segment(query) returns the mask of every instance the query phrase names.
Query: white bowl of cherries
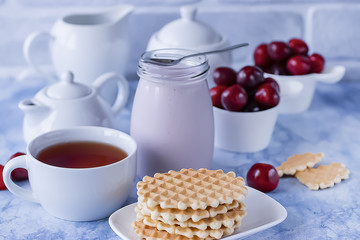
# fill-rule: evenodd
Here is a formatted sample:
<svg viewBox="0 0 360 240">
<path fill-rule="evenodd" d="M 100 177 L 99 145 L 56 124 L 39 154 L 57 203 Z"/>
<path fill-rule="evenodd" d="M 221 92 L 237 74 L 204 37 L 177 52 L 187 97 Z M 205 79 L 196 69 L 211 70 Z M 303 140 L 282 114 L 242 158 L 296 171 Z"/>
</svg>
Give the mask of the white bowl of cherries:
<svg viewBox="0 0 360 240">
<path fill-rule="evenodd" d="M 226 67 L 220 67 L 215 70 L 213 75 L 216 86 L 210 89 L 210 94 L 213 102 L 215 133 L 215 146 L 222 149 L 239 152 L 254 152 L 263 150 L 269 145 L 278 114 L 278 105 L 280 101 L 280 89 L 278 83 L 272 78 L 265 78 L 262 70 L 255 66 L 246 66 L 236 73 L 232 68 Z"/>
<path fill-rule="evenodd" d="M 295 97 L 287 99 L 279 104 L 279 113 L 299 113 L 308 109 L 312 101 L 317 82 L 331 83 L 335 83 L 341 80 L 345 73 L 345 67 L 339 66 L 326 67 L 324 57 L 317 53 L 312 53 L 310 56 L 308 45 L 302 39 L 292 38 L 287 43 L 282 41 L 274 41 L 267 44 L 261 44 L 256 47 L 253 57 L 256 66 L 260 67 L 265 73 L 265 77 L 269 77 L 276 78 L 280 86 L 280 90 L 287 87 L 283 86 L 290 81 L 297 81 L 301 83 L 303 87 L 299 94 Z"/>
</svg>

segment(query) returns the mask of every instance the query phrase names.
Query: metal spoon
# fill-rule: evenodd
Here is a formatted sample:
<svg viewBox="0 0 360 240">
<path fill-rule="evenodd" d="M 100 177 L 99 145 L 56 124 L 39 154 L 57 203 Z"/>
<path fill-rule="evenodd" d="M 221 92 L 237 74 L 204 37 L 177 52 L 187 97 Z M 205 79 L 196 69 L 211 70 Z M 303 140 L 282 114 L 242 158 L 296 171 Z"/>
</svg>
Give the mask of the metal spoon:
<svg viewBox="0 0 360 240">
<path fill-rule="evenodd" d="M 204 52 L 198 53 L 193 54 L 181 57 L 182 58 L 174 59 L 158 58 L 150 57 L 142 59 L 142 61 L 146 63 L 150 63 L 162 66 L 171 66 L 175 65 L 181 61 L 186 58 L 193 57 L 201 55 L 204 55 L 218 53 L 233 50 L 237 48 L 238 48 L 250 45 L 247 43 L 241 43 L 243 44 L 239 44 L 235 45 L 222 49 Z"/>
</svg>

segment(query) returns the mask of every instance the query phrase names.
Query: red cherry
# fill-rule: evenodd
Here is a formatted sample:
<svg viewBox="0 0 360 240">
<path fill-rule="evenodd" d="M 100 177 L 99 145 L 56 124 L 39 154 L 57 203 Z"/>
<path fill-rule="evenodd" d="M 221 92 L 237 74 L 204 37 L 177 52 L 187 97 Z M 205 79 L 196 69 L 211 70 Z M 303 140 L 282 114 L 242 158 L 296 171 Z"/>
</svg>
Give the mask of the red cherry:
<svg viewBox="0 0 360 240">
<path fill-rule="evenodd" d="M 214 70 L 213 75 L 214 82 L 218 85 L 230 86 L 236 83 L 236 73 L 232 68 L 224 67 L 219 67 Z"/>
<path fill-rule="evenodd" d="M 272 60 L 269 55 L 267 49 L 267 44 L 260 44 L 255 50 L 253 55 L 254 59 L 255 65 L 262 67 L 266 67 L 272 64 Z"/>
<path fill-rule="evenodd" d="M 13 181 L 17 181 L 26 180 L 28 179 L 28 173 L 26 169 L 22 168 L 16 168 L 18 169 L 14 169 L 11 174 L 11 178 Z M 25 155 L 25 153 L 19 152 L 17 152 L 10 157 L 8 161 L 9 161 L 14 158 L 23 155 Z"/>
<path fill-rule="evenodd" d="M 273 60 L 280 61 L 286 60 L 292 53 L 292 51 L 290 47 L 284 42 L 280 41 L 273 41 L 268 45 L 267 50 L 269 55 Z"/>
<path fill-rule="evenodd" d="M 223 108 L 222 104 L 221 103 L 221 96 L 222 92 L 228 87 L 222 85 L 218 85 L 210 89 L 210 93 L 212 101 L 212 103 L 214 107 Z"/>
<path fill-rule="evenodd" d="M 248 185 L 258 190 L 267 193 L 265 192 L 270 192 L 274 190 L 278 186 L 279 180 L 279 176 L 276 169 L 271 165 L 269 164 L 259 163 L 255 163 L 249 170 L 246 177 Z"/>
<path fill-rule="evenodd" d="M 309 57 L 311 67 L 310 72 L 313 73 L 321 73 L 323 71 L 325 63 L 325 59 L 319 54 L 315 53 Z"/>
<path fill-rule="evenodd" d="M 291 49 L 292 49 L 295 54 L 306 55 L 307 55 L 308 51 L 308 47 L 306 43 L 303 40 L 294 38 L 290 40 L 289 40 L 288 44 Z"/>
<path fill-rule="evenodd" d="M 279 93 L 272 83 L 268 82 L 269 83 L 264 83 L 260 85 L 255 93 L 255 101 L 261 106 L 263 110 L 268 109 L 274 107 L 278 104 L 280 100 L 280 96 Z"/>
<path fill-rule="evenodd" d="M 294 55 L 296 56 L 292 56 L 287 62 L 287 68 L 290 73 L 294 75 L 304 75 L 309 73 L 311 68 L 311 64 L 309 59 L 307 56 L 301 55 Z"/>
<path fill-rule="evenodd" d="M 253 99 L 249 100 L 251 99 L 248 99 L 248 103 L 246 105 L 243 110 L 245 112 L 257 112 L 261 110 L 261 109 L 257 102 L 256 103 Z"/>
<path fill-rule="evenodd" d="M 232 111 L 238 111 L 242 110 L 245 105 L 246 105 L 248 97 L 247 93 L 244 88 L 237 84 L 236 84 L 227 88 L 222 92 L 221 99 L 222 106 L 227 110 Z"/>
<path fill-rule="evenodd" d="M 276 62 L 274 63 L 270 66 L 264 70 L 266 72 L 271 74 L 280 75 L 289 75 L 289 74 L 286 67 L 286 63 L 280 62 Z"/>
<path fill-rule="evenodd" d="M 7 189 L 5 184 L 3 180 L 3 172 L 4 166 L 0 164 L 0 190 L 4 190 Z"/>
<path fill-rule="evenodd" d="M 237 77 L 237 83 L 241 85 L 242 87 L 248 91 L 251 91 L 255 89 L 258 85 L 264 81 L 263 72 L 259 67 L 253 66 L 245 66 L 238 72 Z"/>
<path fill-rule="evenodd" d="M 264 83 L 269 83 L 276 89 L 279 94 L 280 94 L 280 87 L 277 81 L 272 78 L 268 77 L 269 78 L 265 78 Z"/>
</svg>

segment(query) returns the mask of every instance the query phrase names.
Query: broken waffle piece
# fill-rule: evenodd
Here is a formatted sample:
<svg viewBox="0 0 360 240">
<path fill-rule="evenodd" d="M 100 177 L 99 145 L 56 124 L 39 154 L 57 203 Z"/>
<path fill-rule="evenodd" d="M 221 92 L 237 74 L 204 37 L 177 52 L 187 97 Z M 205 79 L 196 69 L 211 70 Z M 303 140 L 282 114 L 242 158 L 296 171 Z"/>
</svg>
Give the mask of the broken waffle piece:
<svg viewBox="0 0 360 240">
<path fill-rule="evenodd" d="M 303 171 L 298 171 L 295 175 L 298 180 L 312 190 L 316 190 L 333 187 L 335 183 L 340 183 L 342 179 L 346 179 L 349 177 L 350 171 L 346 168 L 344 164 L 338 163 L 332 163 L 329 165 L 322 165 L 315 168 L 309 168 Z"/>
<path fill-rule="evenodd" d="M 311 168 L 317 163 L 321 161 L 324 156 L 324 153 L 319 153 L 315 154 L 311 153 L 306 153 L 302 154 L 296 154 L 293 156 L 289 157 L 287 161 L 283 162 L 280 166 L 276 168 L 278 173 L 279 177 L 281 177 L 285 174 L 286 175 L 294 175 L 298 171 L 303 171 L 307 169 L 307 168 Z"/>
</svg>

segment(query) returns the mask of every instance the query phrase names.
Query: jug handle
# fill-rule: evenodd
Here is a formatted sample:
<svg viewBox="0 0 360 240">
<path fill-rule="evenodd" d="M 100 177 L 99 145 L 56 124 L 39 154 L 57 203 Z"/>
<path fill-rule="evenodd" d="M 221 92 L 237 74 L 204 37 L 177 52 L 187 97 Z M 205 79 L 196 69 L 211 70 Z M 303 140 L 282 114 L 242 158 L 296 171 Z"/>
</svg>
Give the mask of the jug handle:
<svg viewBox="0 0 360 240">
<path fill-rule="evenodd" d="M 97 90 L 98 92 L 107 82 L 112 81 L 112 80 L 116 82 L 118 90 L 117 96 L 111 107 L 111 109 L 114 115 L 117 115 L 120 110 L 124 107 L 127 101 L 129 94 L 129 86 L 127 80 L 122 76 L 114 72 L 108 72 L 110 73 L 105 73 L 103 74 L 95 80 L 92 84 Z"/>
<path fill-rule="evenodd" d="M 52 76 L 48 74 L 47 74 L 37 66 L 33 60 L 31 56 L 32 56 L 31 51 L 33 47 L 33 45 L 39 38 L 44 37 L 49 38 L 47 39 L 52 40 L 54 37 L 48 33 L 46 32 L 33 32 L 26 38 L 23 47 L 23 52 L 26 62 L 38 73 L 47 79 L 48 79 L 52 81 L 56 81 L 56 79 Z"/>
</svg>

